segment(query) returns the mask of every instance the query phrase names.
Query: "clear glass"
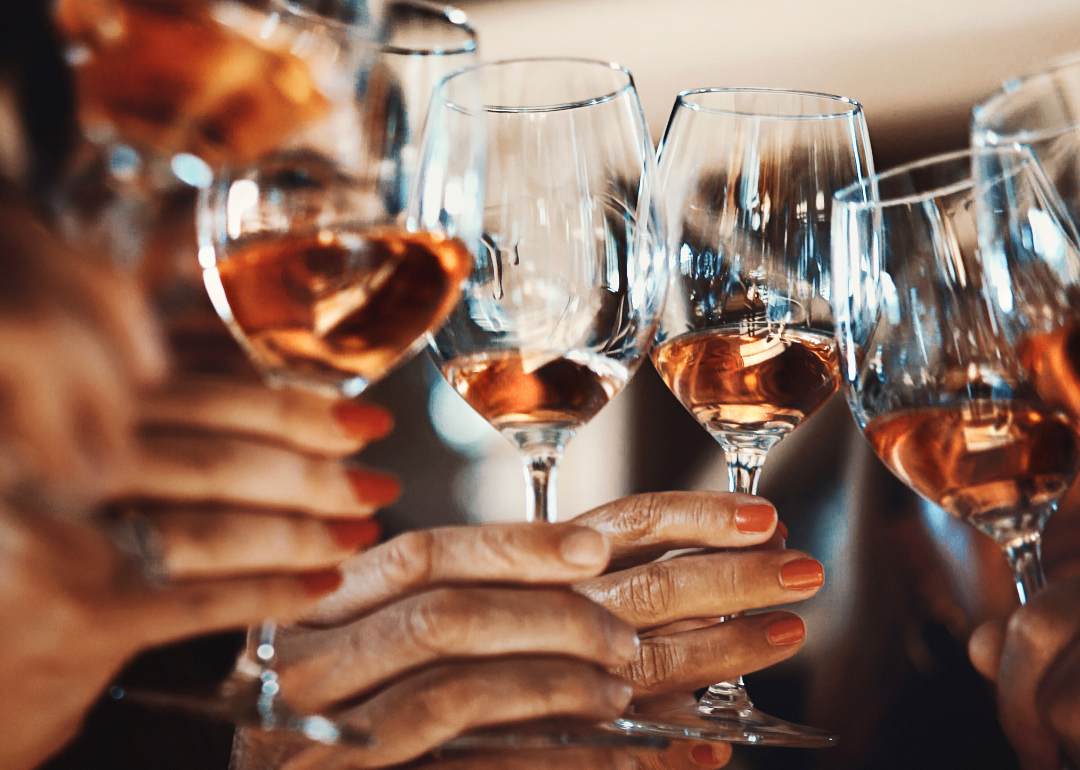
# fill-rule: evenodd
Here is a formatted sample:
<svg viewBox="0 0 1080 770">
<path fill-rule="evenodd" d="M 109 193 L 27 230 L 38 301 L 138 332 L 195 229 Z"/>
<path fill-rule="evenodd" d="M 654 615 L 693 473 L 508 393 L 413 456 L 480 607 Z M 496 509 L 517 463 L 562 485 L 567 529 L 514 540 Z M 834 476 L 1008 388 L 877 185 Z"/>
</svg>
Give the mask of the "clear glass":
<svg viewBox="0 0 1080 770">
<path fill-rule="evenodd" d="M 1070 293 L 1080 275 L 1075 235 L 1037 163 L 1025 149 L 1004 147 L 949 154 L 906 166 L 837 194 L 833 249 L 837 330 L 848 399 L 859 426 L 887 466 L 918 494 L 995 539 L 1010 562 L 1022 603 L 1045 584 L 1039 554 L 1041 531 L 1080 467 L 1080 442 L 1075 421 L 1060 404 L 1044 397 L 1035 363 L 1070 316 Z M 973 180 L 972 163 L 981 171 Z"/>
<path fill-rule="evenodd" d="M 430 338 L 430 351 L 442 375 L 464 399 L 521 450 L 528 487 L 526 513 L 529 521 L 557 520 L 553 482 L 559 458 L 567 441 L 622 389 L 647 354 L 663 307 L 669 276 L 653 148 L 630 74 L 617 66 L 589 60 L 535 59 L 486 64 L 449 76 L 434 97 L 426 131 L 413 212 L 422 228 L 442 222 L 469 245 L 475 260 L 462 299 L 445 326 Z M 459 190 L 482 185 L 486 204 L 482 211 L 460 206 Z M 486 158 L 463 158 L 464 138 L 477 134 L 485 136 Z"/>
<path fill-rule="evenodd" d="M 826 95 L 754 89 L 703 89 L 679 94 L 661 144 L 659 166 L 669 219 L 670 249 L 676 259 L 674 284 L 652 353 L 653 364 L 675 396 L 719 443 L 726 455 L 730 492 L 755 493 L 769 450 L 813 413 L 836 391 L 838 380 L 830 297 L 829 243 L 833 192 L 872 173 L 872 160 L 862 109 L 850 100 Z M 751 744 L 814 747 L 831 745 L 834 735 L 771 717 L 754 708 L 741 679 L 712 685 L 695 708 L 669 712 L 637 724 L 666 735 Z"/>
<path fill-rule="evenodd" d="M 424 335 L 438 326 L 457 303 L 473 260 L 467 248 L 438 222 L 423 230 L 408 229 L 403 202 L 412 177 L 410 166 L 401 162 L 404 148 L 415 146 L 418 135 L 401 116 L 423 114 L 431 93 L 433 75 L 419 83 L 408 83 L 383 58 L 400 56 L 400 46 L 376 54 L 373 67 L 357 55 L 349 24 L 289 3 L 275 3 L 261 30 L 307 63 L 323 104 L 318 114 L 270 151 L 250 160 L 221 165 L 200 197 L 198 215 L 199 258 L 206 288 L 215 308 L 270 385 L 311 390 L 345 398 L 356 396 L 423 345 Z M 231 678 L 216 692 L 178 698 L 140 695 L 141 700 L 179 706 L 264 729 L 295 730 L 321 742 L 367 743 L 371 737 L 321 716 L 292 711 L 274 673 L 276 627 L 269 622 L 250 632 L 247 648 Z M 405 5 L 388 7 L 387 34 L 413 26 Z M 458 192 L 459 203 L 478 208 L 479 187 L 471 193 Z M 356 8 L 346 3 L 340 11 L 354 15 Z M 468 26 L 443 20 L 457 31 Z M 459 147 L 469 153 L 468 136 Z"/>
</svg>

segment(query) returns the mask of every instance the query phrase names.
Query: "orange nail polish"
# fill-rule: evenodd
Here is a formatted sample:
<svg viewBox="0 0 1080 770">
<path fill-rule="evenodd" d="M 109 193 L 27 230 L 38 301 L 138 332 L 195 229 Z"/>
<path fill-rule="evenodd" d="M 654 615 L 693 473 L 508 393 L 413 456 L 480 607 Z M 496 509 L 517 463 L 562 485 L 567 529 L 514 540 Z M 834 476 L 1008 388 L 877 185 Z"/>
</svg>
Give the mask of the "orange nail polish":
<svg viewBox="0 0 1080 770">
<path fill-rule="evenodd" d="M 373 545 L 379 541 L 382 529 L 380 523 L 374 519 L 362 519 L 360 520 L 342 520 L 329 523 L 330 534 L 335 542 L 343 548 L 355 550 L 363 549 Z"/>
<path fill-rule="evenodd" d="M 784 523 L 778 520 L 777 525 L 777 529 L 780 534 L 782 539 L 786 541 L 788 538 L 788 529 Z"/>
<path fill-rule="evenodd" d="M 346 474 L 358 501 L 366 505 L 379 506 L 387 505 L 397 500 L 400 495 L 401 489 L 400 481 L 389 475 L 354 468 L 346 469 Z"/>
<path fill-rule="evenodd" d="M 715 766 L 721 763 L 720 762 L 711 746 L 707 744 L 699 744 L 692 749 L 691 756 L 694 762 L 702 765 Z"/>
<path fill-rule="evenodd" d="M 801 618 L 795 617 L 789 617 L 774 622 L 768 626 L 767 633 L 768 639 L 772 644 L 780 646 L 798 643 L 805 638 L 805 626 Z"/>
<path fill-rule="evenodd" d="M 821 586 L 824 581 L 823 566 L 814 559 L 802 559 L 786 563 L 780 570 L 780 580 L 784 587 L 790 589 L 807 589 Z"/>
<path fill-rule="evenodd" d="M 735 523 L 737 531 L 748 534 L 759 534 L 769 531 L 776 519 L 776 512 L 773 506 L 766 504 L 748 504 L 738 507 L 735 516 Z"/>
<path fill-rule="evenodd" d="M 327 569 L 301 575 L 297 578 L 307 593 L 313 597 L 319 597 L 327 595 L 337 590 L 343 584 L 343 576 L 338 569 Z"/>
<path fill-rule="evenodd" d="M 383 438 L 390 433 L 393 427 L 393 417 L 383 409 L 373 405 L 349 401 L 341 401 L 332 406 L 331 413 L 336 422 L 349 437 L 365 441 L 373 441 Z"/>
</svg>

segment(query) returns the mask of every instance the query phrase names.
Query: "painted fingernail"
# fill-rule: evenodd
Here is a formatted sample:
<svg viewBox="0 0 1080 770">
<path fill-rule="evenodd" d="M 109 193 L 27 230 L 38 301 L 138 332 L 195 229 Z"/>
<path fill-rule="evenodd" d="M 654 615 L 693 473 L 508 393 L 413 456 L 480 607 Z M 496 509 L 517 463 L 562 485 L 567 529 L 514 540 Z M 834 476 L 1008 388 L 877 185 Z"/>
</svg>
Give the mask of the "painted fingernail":
<svg viewBox="0 0 1080 770">
<path fill-rule="evenodd" d="M 374 519 L 362 519 L 360 520 L 348 520 L 334 521 L 329 524 L 330 533 L 335 543 L 344 549 L 359 550 L 373 545 L 379 541 L 382 530 L 380 523 Z"/>
<path fill-rule="evenodd" d="M 817 561 L 812 559 L 803 559 L 789 562 L 780 569 L 780 580 L 784 587 L 790 589 L 807 589 L 821 586 L 824 582 L 823 565 Z"/>
<path fill-rule="evenodd" d="M 346 470 L 346 475 L 358 501 L 364 504 L 375 506 L 383 506 L 395 502 L 400 495 L 401 489 L 400 482 L 392 476 L 360 469 L 352 468 Z"/>
<path fill-rule="evenodd" d="M 784 523 L 778 520 L 777 525 L 777 529 L 780 533 L 782 539 L 786 541 L 788 538 L 788 529 Z"/>
<path fill-rule="evenodd" d="M 719 765 L 720 761 L 711 746 L 707 744 L 700 744 L 691 749 L 691 757 L 696 764 L 711 766 Z"/>
<path fill-rule="evenodd" d="M 364 441 L 373 441 L 383 438 L 390 433 L 394 425 L 393 418 L 388 412 L 381 408 L 373 405 L 349 401 L 342 401 L 332 405 L 331 412 L 334 419 L 347 436 Z"/>
<path fill-rule="evenodd" d="M 571 531 L 563 538 L 559 547 L 560 554 L 564 561 L 570 564 L 580 566 L 591 566 L 601 564 L 606 560 L 608 551 L 605 539 L 600 533 L 588 528 L 582 528 Z"/>
<path fill-rule="evenodd" d="M 780 646 L 798 643 L 805 638 L 805 626 L 801 618 L 791 617 L 775 621 L 768 626 L 767 633 L 768 639 L 772 644 Z"/>
<path fill-rule="evenodd" d="M 776 519 L 776 512 L 773 506 L 766 504 L 748 504 L 738 507 L 735 516 L 735 524 L 738 531 L 749 534 L 759 534 L 769 531 Z"/>
<path fill-rule="evenodd" d="M 609 678 L 602 686 L 604 696 L 610 705 L 620 713 L 624 711 L 629 705 L 631 700 L 633 691 L 631 685 L 626 681 L 621 679 Z"/>
<path fill-rule="evenodd" d="M 343 576 L 338 569 L 327 569 L 301 575 L 297 578 L 306 592 L 313 597 L 319 597 L 327 595 L 337 590 L 343 584 Z"/>
</svg>

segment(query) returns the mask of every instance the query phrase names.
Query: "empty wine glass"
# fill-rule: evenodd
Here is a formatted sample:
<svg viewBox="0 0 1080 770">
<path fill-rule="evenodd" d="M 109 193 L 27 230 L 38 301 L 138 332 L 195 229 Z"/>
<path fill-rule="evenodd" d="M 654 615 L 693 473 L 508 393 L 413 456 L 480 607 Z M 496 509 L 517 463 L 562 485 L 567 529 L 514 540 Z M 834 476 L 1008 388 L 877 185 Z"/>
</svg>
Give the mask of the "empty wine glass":
<svg viewBox="0 0 1080 770">
<path fill-rule="evenodd" d="M 648 351 L 663 304 L 669 276 L 655 175 L 654 152 L 630 73 L 616 65 L 591 60 L 529 59 L 479 65 L 446 78 L 433 100 L 424 141 L 414 209 L 420 228 L 444 223 L 473 250 L 474 264 L 461 300 L 446 325 L 431 337 L 431 354 L 449 385 L 521 451 L 528 486 L 526 516 L 530 520 L 556 521 L 554 474 L 565 443 L 623 388 Z M 486 158 L 464 158 L 461 138 L 479 132 L 485 136 Z M 486 204 L 482 211 L 461 205 L 461 194 L 482 185 Z M 454 170 L 475 162 L 475 178 L 459 177 Z"/>
<path fill-rule="evenodd" d="M 827 95 L 756 89 L 702 89 L 679 94 L 661 144 L 659 167 L 666 198 L 675 279 L 652 354 L 655 368 L 678 399 L 718 442 L 726 454 L 730 492 L 756 493 L 760 473 L 770 449 L 814 412 L 836 391 L 838 380 L 829 291 L 828 245 L 833 192 L 873 172 L 869 143 L 861 106 L 849 100 Z M 754 708 L 741 679 L 712 685 L 695 707 L 666 712 L 653 719 L 635 719 L 637 729 L 697 739 L 769 745 L 816 747 L 830 745 L 836 738 L 822 731 L 776 719 Z"/>
<path fill-rule="evenodd" d="M 938 156 L 874 177 L 837 194 L 833 239 L 834 301 L 844 380 L 855 419 L 883 462 L 915 492 L 996 540 L 1012 567 L 1021 603 L 1044 584 L 1039 548 L 1042 528 L 1080 469 L 1080 442 L 1075 421 L 1059 405 L 1045 399 L 1028 364 L 1040 334 L 1059 327 L 1069 312 L 1069 289 L 1080 277 L 1075 238 L 1037 163 L 1025 149 L 1002 147 Z M 972 161 L 983 171 L 973 180 Z"/>
</svg>

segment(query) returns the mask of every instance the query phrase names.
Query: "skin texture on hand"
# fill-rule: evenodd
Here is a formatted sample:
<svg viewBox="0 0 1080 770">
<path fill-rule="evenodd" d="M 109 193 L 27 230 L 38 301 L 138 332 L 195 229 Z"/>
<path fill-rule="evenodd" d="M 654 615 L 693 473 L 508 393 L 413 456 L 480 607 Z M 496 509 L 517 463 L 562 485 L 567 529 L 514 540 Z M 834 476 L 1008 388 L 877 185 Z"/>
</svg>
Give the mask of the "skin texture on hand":
<svg viewBox="0 0 1080 770">
<path fill-rule="evenodd" d="M 336 565 L 379 540 L 379 528 L 369 515 L 398 491 L 393 479 L 345 465 L 341 460 L 389 431 L 393 421 L 378 407 L 262 389 L 224 379 L 178 379 L 132 402 L 137 426 L 130 465 L 115 473 L 107 509 L 134 510 L 154 527 L 168 585 L 151 587 L 133 561 L 122 555 L 93 519 L 62 519 L 38 510 L 13 506 L 0 509 L 0 618 L 0 690 L 7 694 L 0 706 L 0 758 L 5 769 L 33 768 L 75 734 L 85 713 L 126 661 L 142 649 L 200 634 L 252 625 L 268 619 L 291 621 L 311 610 L 318 599 L 342 584 Z"/>
<path fill-rule="evenodd" d="M 300 745 L 247 730 L 244 735 L 242 770 L 382 767 L 408 762 L 420 767 L 492 766 L 635 767 L 677 770 L 721 766 L 731 757 L 728 746 L 675 741 L 666 752 L 581 749 L 417 758 L 461 732 L 503 722 L 567 713 L 604 720 L 620 714 L 632 695 L 639 712 L 693 703 L 691 690 L 786 659 L 800 648 L 802 623 L 792 613 L 768 612 L 717 625 L 717 615 L 805 599 L 817 592 L 823 578 L 819 564 L 802 553 L 783 551 L 773 508 L 758 497 L 706 493 L 672 493 L 619 500 L 563 525 L 505 524 L 413 532 L 390 541 L 348 562 L 342 589 L 323 600 L 302 626 L 280 635 L 278 668 L 283 692 L 296 706 L 325 713 L 379 736 L 374 749 Z M 654 562 L 669 549 L 738 548 L 736 552 L 706 553 Z M 793 621 L 801 632 L 780 642 L 770 629 Z M 609 669 L 630 682 L 624 686 L 601 670 Z M 635 628 L 643 633 L 639 645 L 630 644 Z M 574 584 L 575 595 L 552 586 Z"/>
</svg>

